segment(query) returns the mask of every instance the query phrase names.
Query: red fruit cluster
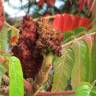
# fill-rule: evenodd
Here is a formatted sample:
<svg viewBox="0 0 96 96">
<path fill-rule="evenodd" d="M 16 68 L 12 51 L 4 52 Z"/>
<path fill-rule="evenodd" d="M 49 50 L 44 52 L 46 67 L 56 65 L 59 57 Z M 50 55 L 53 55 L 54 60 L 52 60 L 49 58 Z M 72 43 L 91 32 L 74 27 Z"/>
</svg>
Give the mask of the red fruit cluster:
<svg viewBox="0 0 96 96">
<path fill-rule="evenodd" d="M 22 25 L 20 31 L 20 38 L 19 39 L 25 38 L 32 43 L 35 43 L 37 37 L 36 30 L 36 22 L 34 22 L 31 16 L 25 16 L 23 19 Z M 27 42 L 27 41 L 26 40 L 26 42 Z"/>
<path fill-rule="evenodd" d="M 0 0 L 0 32 L 4 24 L 5 16 L 4 18 L 4 13 L 3 9 L 2 0 Z"/>
<path fill-rule="evenodd" d="M 39 71 L 42 63 L 43 58 L 41 54 L 37 48 L 36 50 L 35 42 L 37 38 L 36 27 L 36 22 L 34 22 L 30 16 L 25 16 L 23 19 L 23 20 L 20 31 L 20 36 L 16 46 L 13 47 L 12 51 L 16 57 L 17 56 L 20 60 L 21 62 L 24 75 L 25 78 L 32 78 L 34 79 L 36 75 Z"/>
<path fill-rule="evenodd" d="M 13 48 L 12 52 L 13 50 L 14 55 L 18 57 L 20 59 L 22 66 L 24 74 L 24 77 L 27 78 L 33 78 L 33 80 L 39 71 L 41 67 L 43 59 L 42 53 L 45 52 L 46 54 L 51 51 L 52 52 L 57 54 L 58 55 L 60 54 L 61 46 L 61 42 L 63 38 L 63 35 L 60 35 L 63 33 L 56 32 L 53 28 L 49 23 L 50 22 L 45 22 L 47 21 L 43 19 L 37 20 L 39 21 L 34 22 L 30 16 L 25 16 L 23 19 L 22 25 L 20 31 L 20 35 L 17 45 Z"/>
<path fill-rule="evenodd" d="M 37 25 L 38 25 L 37 32 L 39 36 L 39 37 L 36 44 L 37 47 L 42 49 L 43 51 L 47 52 L 51 51 L 57 55 L 60 55 L 61 54 L 60 50 L 61 52 L 61 42 L 63 39 L 63 34 L 57 31 L 53 28 L 52 24 L 50 24 L 48 20 L 44 19 L 46 20 L 42 19 L 39 19 L 41 20 L 38 20 Z"/>
</svg>

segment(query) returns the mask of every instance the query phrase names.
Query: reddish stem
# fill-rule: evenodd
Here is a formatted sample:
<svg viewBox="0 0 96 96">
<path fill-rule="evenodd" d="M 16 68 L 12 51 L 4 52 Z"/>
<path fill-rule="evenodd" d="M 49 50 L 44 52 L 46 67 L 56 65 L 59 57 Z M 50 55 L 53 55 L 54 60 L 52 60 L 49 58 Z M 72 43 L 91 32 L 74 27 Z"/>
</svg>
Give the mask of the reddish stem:
<svg viewBox="0 0 96 96">
<path fill-rule="evenodd" d="M 27 91 L 31 93 L 32 91 L 32 85 L 26 80 L 24 80 L 24 85 Z"/>
<path fill-rule="evenodd" d="M 66 96 L 64 95 L 70 95 L 75 94 L 75 91 L 67 91 L 63 92 L 43 92 L 37 93 L 39 94 L 35 96 L 64 96 L 62 95 Z"/>
</svg>

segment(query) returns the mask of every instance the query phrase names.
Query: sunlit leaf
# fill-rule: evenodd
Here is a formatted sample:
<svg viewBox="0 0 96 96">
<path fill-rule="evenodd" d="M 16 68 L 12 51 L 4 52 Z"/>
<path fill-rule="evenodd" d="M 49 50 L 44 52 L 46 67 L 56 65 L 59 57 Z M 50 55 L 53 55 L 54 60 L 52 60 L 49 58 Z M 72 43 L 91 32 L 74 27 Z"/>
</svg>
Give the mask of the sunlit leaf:
<svg viewBox="0 0 96 96">
<path fill-rule="evenodd" d="M 96 86 L 94 86 L 91 91 L 90 95 L 92 96 L 96 96 Z"/>
<path fill-rule="evenodd" d="M 24 83 L 22 70 L 21 65 L 19 59 L 13 56 L 14 57 L 10 57 L 9 62 L 9 73 L 10 81 L 9 92 L 9 96 L 24 96 Z"/>
<path fill-rule="evenodd" d="M 88 84 L 86 83 L 84 84 L 82 84 L 76 88 L 76 95 L 74 96 L 90 96 L 91 86 L 89 82 Z"/>
</svg>

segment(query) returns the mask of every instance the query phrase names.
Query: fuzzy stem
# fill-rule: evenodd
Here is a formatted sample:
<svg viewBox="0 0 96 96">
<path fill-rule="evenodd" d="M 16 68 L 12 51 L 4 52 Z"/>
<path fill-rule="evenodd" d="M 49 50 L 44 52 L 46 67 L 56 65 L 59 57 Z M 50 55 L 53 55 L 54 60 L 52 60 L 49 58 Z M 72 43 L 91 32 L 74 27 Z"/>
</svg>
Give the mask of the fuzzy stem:
<svg viewBox="0 0 96 96">
<path fill-rule="evenodd" d="M 48 54 L 45 56 L 44 57 L 41 69 L 40 70 L 35 79 L 35 80 L 32 85 L 32 96 L 36 96 L 36 95 L 44 83 L 47 81 L 49 72 L 52 66 L 53 56 L 53 54 L 49 54 L 51 53 Z"/>
<path fill-rule="evenodd" d="M 16 32 L 19 32 L 19 29 L 18 29 L 13 26 L 12 26 L 6 22 L 4 22 L 6 26 L 12 29 L 16 30 Z"/>
<path fill-rule="evenodd" d="M 83 39 L 86 35 L 85 33 L 85 35 L 81 36 L 70 41 L 69 42 L 62 45 L 63 48 L 68 47 L 71 45 L 73 45 L 71 44 L 75 42 L 73 41 L 78 41 Z M 92 32 L 94 33 L 87 33 L 87 35 L 93 36 L 96 35 L 96 32 Z"/>
</svg>

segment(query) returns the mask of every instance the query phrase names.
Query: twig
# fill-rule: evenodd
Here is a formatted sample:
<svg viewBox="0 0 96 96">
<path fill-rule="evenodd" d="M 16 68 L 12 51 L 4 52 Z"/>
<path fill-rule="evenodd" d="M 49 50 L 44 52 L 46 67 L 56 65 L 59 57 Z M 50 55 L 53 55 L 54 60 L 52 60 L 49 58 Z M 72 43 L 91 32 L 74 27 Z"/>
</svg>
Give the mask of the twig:
<svg viewBox="0 0 96 96">
<path fill-rule="evenodd" d="M 0 50 L 0 54 L 8 53 L 5 51 L 5 50 Z"/>
<path fill-rule="evenodd" d="M 76 41 L 82 40 L 86 35 L 86 34 L 78 38 L 76 38 L 71 41 L 69 41 L 69 42 L 62 45 L 63 48 L 67 47 Z M 87 35 L 94 36 L 96 33 L 96 32 L 92 32 L 94 33 L 90 33 Z"/>
<path fill-rule="evenodd" d="M 57 16 L 55 15 L 51 16 L 47 16 L 43 17 L 45 19 L 53 19 Z M 40 18 L 35 18 L 37 19 L 32 19 L 35 21 L 36 21 Z"/>
<path fill-rule="evenodd" d="M 75 91 L 67 91 L 63 92 L 40 92 L 35 96 L 62 96 L 65 95 L 63 96 L 67 95 L 71 95 L 75 94 Z"/>
<path fill-rule="evenodd" d="M 15 30 L 18 32 L 19 32 L 19 29 L 16 28 L 12 26 L 6 22 L 5 23 L 6 26 Z"/>
<path fill-rule="evenodd" d="M 9 77 L 8 76 L 4 74 L 2 78 L 4 82 L 8 85 L 9 83 Z"/>
</svg>

